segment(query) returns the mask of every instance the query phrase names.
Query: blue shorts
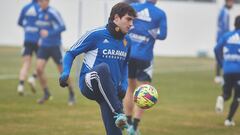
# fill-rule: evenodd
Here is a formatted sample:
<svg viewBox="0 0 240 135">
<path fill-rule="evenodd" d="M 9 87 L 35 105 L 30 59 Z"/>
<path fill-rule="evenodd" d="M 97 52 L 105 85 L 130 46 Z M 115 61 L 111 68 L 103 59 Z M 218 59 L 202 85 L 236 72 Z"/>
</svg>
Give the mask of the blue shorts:
<svg viewBox="0 0 240 135">
<path fill-rule="evenodd" d="M 38 48 L 38 44 L 33 42 L 29 42 L 25 41 L 24 43 L 24 47 L 22 52 L 22 56 L 27 56 L 28 55 L 32 56 L 32 55 L 34 51 L 36 55 L 37 54 Z"/>
<path fill-rule="evenodd" d="M 37 58 L 46 60 L 46 61 L 50 58 L 48 57 L 52 57 L 55 63 L 59 65 L 63 64 L 62 63 L 62 56 L 63 50 L 62 52 L 61 46 L 46 47 L 42 47 L 40 46 L 38 50 L 37 57 Z"/>
<path fill-rule="evenodd" d="M 131 79 L 137 79 L 139 81 L 146 81 L 151 82 L 152 78 L 152 74 L 153 66 L 151 61 L 146 61 L 133 58 L 131 58 L 129 59 L 128 68 L 128 78 Z"/>
</svg>

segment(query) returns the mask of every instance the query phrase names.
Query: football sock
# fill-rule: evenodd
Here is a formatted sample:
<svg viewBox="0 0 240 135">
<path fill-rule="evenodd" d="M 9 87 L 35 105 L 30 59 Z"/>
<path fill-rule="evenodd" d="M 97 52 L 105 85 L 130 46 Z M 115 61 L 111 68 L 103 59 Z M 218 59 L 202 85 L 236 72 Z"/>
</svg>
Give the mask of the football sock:
<svg viewBox="0 0 240 135">
<path fill-rule="evenodd" d="M 227 119 L 231 121 L 234 115 L 237 110 L 239 103 L 236 99 L 234 99 L 231 105 L 229 113 Z"/>
<path fill-rule="evenodd" d="M 69 94 L 70 96 L 74 96 L 74 92 L 72 87 L 69 86 L 68 88 L 69 90 Z"/>
<path fill-rule="evenodd" d="M 134 118 L 133 121 L 133 126 L 134 130 L 137 130 L 139 122 L 140 122 L 140 119 L 136 118 Z"/>
<path fill-rule="evenodd" d="M 24 85 L 24 81 L 22 80 L 20 80 L 19 83 L 20 85 Z"/>
<path fill-rule="evenodd" d="M 132 125 L 132 116 L 127 116 L 127 123 L 130 125 Z"/>
<path fill-rule="evenodd" d="M 45 88 L 44 89 L 44 94 L 46 95 L 50 95 L 50 93 L 47 87 Z"/>
</svg>

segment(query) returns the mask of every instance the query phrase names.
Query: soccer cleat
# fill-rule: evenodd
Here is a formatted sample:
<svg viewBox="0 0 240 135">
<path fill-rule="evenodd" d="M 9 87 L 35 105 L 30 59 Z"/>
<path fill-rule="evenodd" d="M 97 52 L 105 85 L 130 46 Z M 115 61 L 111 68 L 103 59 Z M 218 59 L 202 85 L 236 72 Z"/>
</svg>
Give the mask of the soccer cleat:
<svg viewBox="0 0 240 135">
<path fill-rule="evenodd" d="M 218 96 L 217 98 L 215 110 L 217 113 L 222 113 L 224 108 L 224 100 L 222 96 Z"/>
<path fill-rule="evenodd" d="M 68 104 L 69 106 L 73 106 L 75 103 L 75 99 L 74 95 L 70 95 L 68 100 Z"/>
<path fill-rule="evenodd" d="M 214 82 L 218 84 L 223 84 L 224 82 L 224 80 L 222 76 L 217 76 L 214 78 Z"/>
<path fill-rule="evenodd" d="M 44 96 L 36 102 L 39 104 L 44 104 L 46 101 L 51 100 L 52 100 L 52 96 L 49 94 L 44 94 Z"/>
<path fill-rule="evenodd" d="M 132 125 L 128 127 L 127 130 L 127 135 L 140 135 L 140 134 L 139 130 L 134 130 L 133 125 Z"/>
<path fill-rule="evenodd" d="M 24 94 L 24 86 L 20 84 L 19 84 L 17 88 L 17 91 L 20 96 L 23 96 Z"/>
<path fill-rule="evenodd" d="M 31 91 L 34 93 L 36 93 L 36 85 L 35 78 L 32 76 L 28 78 L 28 82 L 31 88 Z"/>
<path fill-rule="evenodd" d="M 121 113 L 117 114 L 113 117 L 116 118 L 115 123 L 115 124 L 118 128 L 123 129 L 128 127 L 127 120 L 127 118 L 125 114 Z"/>
<path fill-rule="evenodd" d="M 235 126 L 235 123 L 232 119 L 231 121 L 227 119 L 226 121 L 225 119 L 224 125 L 228 127 Z"/>
</svg>

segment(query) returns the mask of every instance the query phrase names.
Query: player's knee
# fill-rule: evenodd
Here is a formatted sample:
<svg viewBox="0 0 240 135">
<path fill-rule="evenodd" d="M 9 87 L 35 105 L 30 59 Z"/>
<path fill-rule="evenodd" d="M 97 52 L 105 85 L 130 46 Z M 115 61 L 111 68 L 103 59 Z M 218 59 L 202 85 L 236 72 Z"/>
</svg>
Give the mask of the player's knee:
<svg viewBox="0 0 240 135">
<path fill-rule="evenodd" d="M 37 75 L 42 75 L 43 73 L 43 68 L 37 67 L 36 69 Z"/>
<path fill-rule="evenodd" d="M 110 74 L 110 70 L 108 65 L 106 63 L 102 63 L 98 65 L 96 70 L 97 70 L 98 73 L 102 73 L 102 74 L 106 75 Z"/>
</svg>

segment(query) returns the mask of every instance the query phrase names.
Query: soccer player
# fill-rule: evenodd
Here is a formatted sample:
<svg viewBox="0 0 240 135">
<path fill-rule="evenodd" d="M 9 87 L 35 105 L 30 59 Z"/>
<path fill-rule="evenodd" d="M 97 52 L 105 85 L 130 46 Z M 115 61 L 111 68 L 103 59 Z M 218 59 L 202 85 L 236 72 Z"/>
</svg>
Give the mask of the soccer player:
<svg viewBox="0 0 240 135">
<path fill-rule="evenodd" d="M 146 0 L 146 3 L 135 3 L 131 6 L 136 10 L 137 14 L 137 18 L 134 20 L 133 27 L 129 32 L 129 35 L 132 41 L 131 51 L 129 63 L 129 74 L 128 78 L 129 85 L 124 102 L 125 113 L 126 113 L 128 120 L 128 124 L 131 125 L 128 130 L 128 134 L 133 135 L 139 134 L 137 128 L 144 111 L 144 110 L 134 105 L 133 98 L 133 93 L 135 89 L 138 85 L 145 84 L 150 84 L 152 79 L 153 57 L 153 50 L 154 44 L 156 39 L 163 40 L 167 37 L 167 21 L 165 12 L 161 9 L 155 6 L 157 0 Z"/>
<path fill-rule="evenodd" d="M 50 57 L 52 57 L 57 66 L 59 72 L 61 73 L 62 71 L 62 55 L 61 36 L 61 32 L 65 31 L 65 25 L 59 12 L 57 11 L 53 8 L 49 6 L 49 0 L 38 0 L 41 10 L 40 10 L 37 24 L 40 30 L 40 46 L 38 51 L 37 62 L 37 73 L 39 78 L 40 84 L 43 90 L 44 94 L 42 98 L 38 100 L 38 104 L 42 104 L 46 101 L 51 97 L 51 95 L 49 91 L 47 83 L 47 79 L 44 74 L 44 70 L 46 65 L 49 58 Z M 73 87 L 72 83 L 69 80 L 69 87 L 68 85 L 69 93 L 68 105 L 73 105 L 75 102 Z"/>
<path fill-rule="evenodd" d="M 36 27 L 36 22 L 38 14 L 39 7 L 37 3 L 37 0 L 32 0 L 32 2 L 26 5 L 21 11 L 20 16 L 18 20 L 18 25 L 24 28 L 25 35 L 23 53 L 22 52 L 23 60 L 23 64 L 20 71 L 19 78 L 19 83 L 17 88 L 17 92 L 21 95 L 24 95 L 24 82 L 26 78 L 31 65 L 32 56 L 33 52 L 37 53 L 39 36 L 39 30 L 37 26 Z M 35 80 L 37 76 L 35 72 L 30 78 L 29 76 L 28 83 L 30 84 L 32 92 L 36 93 L 35 86 Z"/>
<path fill-rule="evenodd" d="M 127 123 L 127 119 L 123 111 L 122 100 L 125 95 L 127 88 L 128 65 L 127 67 L 129 52 L 130 54 L 130 40 L 128 36 L 125 36 L 132 25 L 134 19 L 136 15 L 135 11 L 130 5 L 126 3 L 120 2 L 112 7 L 108 23 L 105 27 L 100 28 L 92 30 L 88 32 L 84 35 L 67 51 L 63 61 L 63 71 L 59 80 L 61 86 L 63 87 L 68 85 L 67 80 L 68 80 L 73 60 L 76 56 L 82 53 L 85 53 L 80 75 L 79 83 L 79 87 L 83 95 L 87 98 L 91 100 L 95 100 L 99 104 L 101 111 L 102 117 L 107 135 L 122 135 L 121 128 L 125 127 Z"/>
<path fill-rule="evenodd" d="M 217 97 L 216 107 L 216 111 L 219 112 L 223 112 L 224 106 L 224 102 L 228 100 L 231 96 L 233 90 L 234 90 L 234 94 L 233 99 L 227 118 L 224 122 L 225 126 L 234 126 L 235 124 L 233 120 L 234 115 L 237 110 L 240 100 L 240 51 L 239 53 L 240 47 L 240 16 L 237 16 L 235 20 L 235 30 L 232 31 L 224 34 L 218 41 L 217 45 L 215 48 L 215 53 L 217 60 L 218 64 L 223 68 L 223 72 L 224 84 L 222 88 L 223 90 L 222 95 Z"/>
<path fill-rule="evenodd" d="M 216 39 L 218 43 L 219 39 L 223 36 L 223 34 L 230 31 L 230 26 L 229 24 L 230 20 L 230 16 L 229 12 L 232 7 L 233 7 L 234 1 L 235 0 L 225 0 L 225 4 L 221 9 L 219 13 L 218 18 L 217 27 L 218 25 L 217 34 L 217 39 Z M 215 83 L 219 83 L 221 84 L 223 83 L 223 79 L 221 75 L 221 70 L 220 66 L 216 63 L 216 74 L 214 79 Z"/>
</svg>

